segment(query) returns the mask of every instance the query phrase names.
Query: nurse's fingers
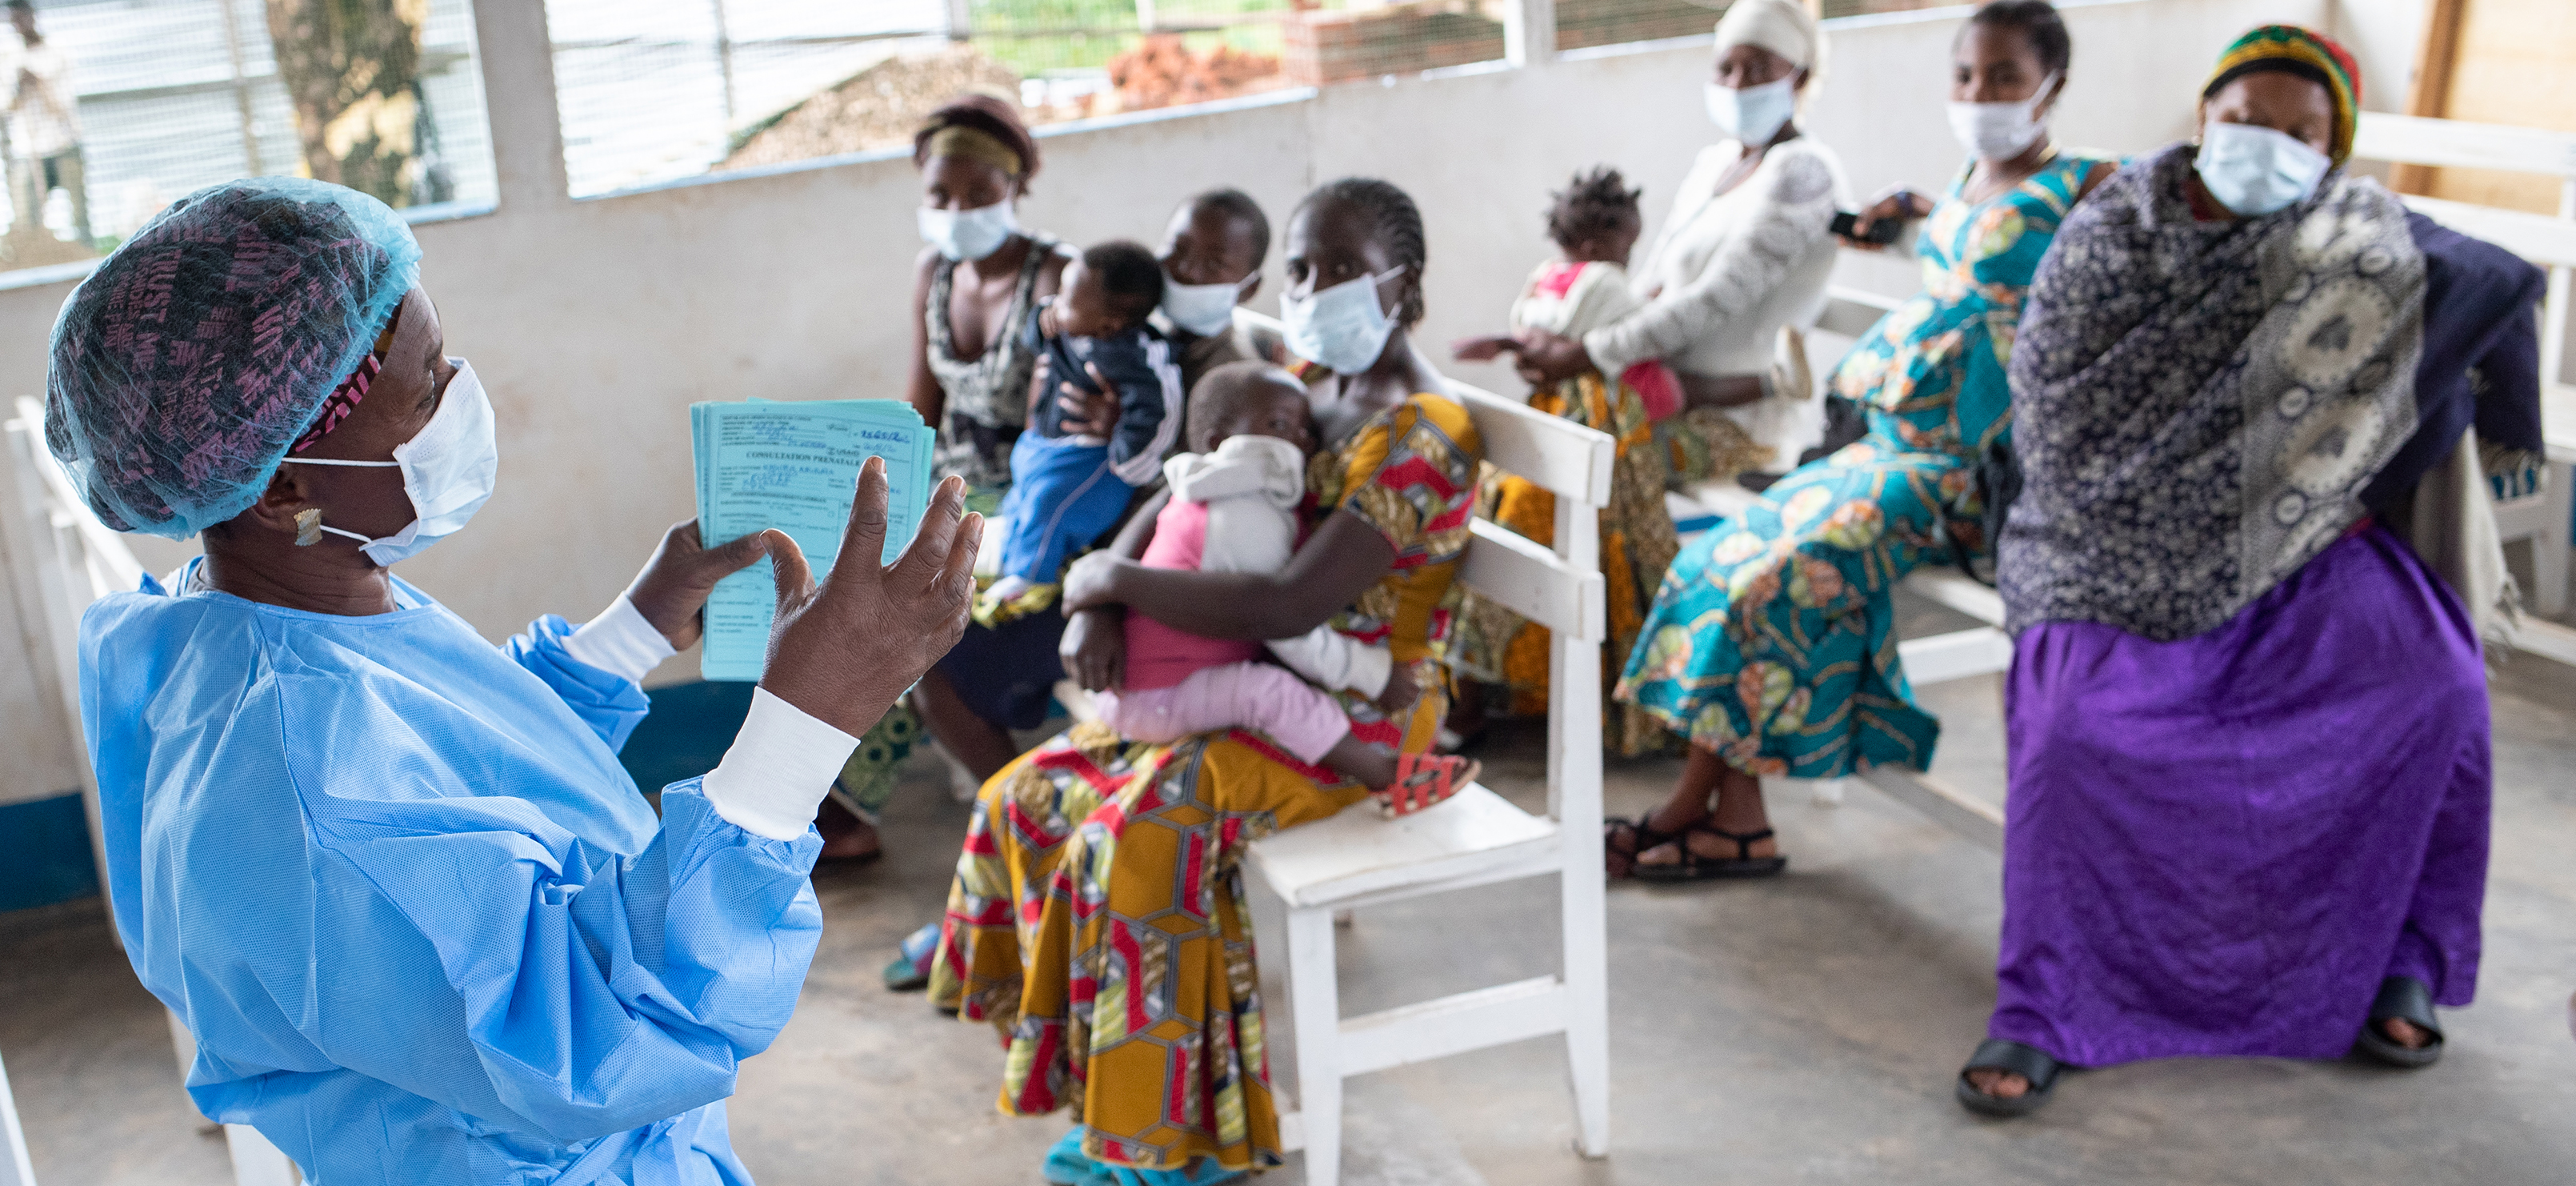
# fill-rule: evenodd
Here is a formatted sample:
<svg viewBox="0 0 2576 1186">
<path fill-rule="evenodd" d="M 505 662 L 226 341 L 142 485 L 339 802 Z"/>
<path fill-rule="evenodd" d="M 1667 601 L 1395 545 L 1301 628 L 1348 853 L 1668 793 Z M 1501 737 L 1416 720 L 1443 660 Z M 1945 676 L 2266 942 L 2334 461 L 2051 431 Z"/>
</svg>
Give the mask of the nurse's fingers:
<svg viewBox="0 0 2576 1186">
<path fill-rule="evenodd" d="M 952 609 L 960 616 L 971 603 L 974 591 L 973 571 L 981 541 L 983 518 L 980 513 L 969 513 L 961 521 L 956 533 L 957 542 L 950 550 L 934 587 L 944 611 Z"/>
<path fill-rule="evenodd" d="M 850 513 L 846 522 L 841 547 L 832 567 L 834 578 L 866 576 L 874 577 L 880 568 L 888 522 L 889 488 L 882 456 L 871 456 L 862 464 Z"/>
<path fill-rule="evenodd" d="M 931 587 L 956 549 L 964 503 L 963 482 L 960 476 L 952 475 L 943 479 L 935 491 L 914 537 L 886 575 L 892 587 L 907 593 L 917 593 Z"/>
<path fill-rule="evenodd" d="M 755 534 L 766 541 L 766 550 L 773 562 L 776 597 L 781 614 L 810 598 L 814 590 L 814 579 L 809 564 L 795 541 L 784 532 L 773 528 Z"/>
</svg>

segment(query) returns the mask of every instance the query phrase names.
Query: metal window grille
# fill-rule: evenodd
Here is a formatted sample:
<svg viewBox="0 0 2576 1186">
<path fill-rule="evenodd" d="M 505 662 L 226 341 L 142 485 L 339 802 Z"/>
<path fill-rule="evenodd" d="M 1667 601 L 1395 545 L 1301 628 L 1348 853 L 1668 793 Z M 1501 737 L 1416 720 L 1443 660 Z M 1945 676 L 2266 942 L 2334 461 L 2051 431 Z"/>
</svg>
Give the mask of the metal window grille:
<svg viewBox="0 0 2576 1186">
<path fill-rule="evenodd" d="M 76 152 L 68 163 L 43 134 L 14 119 L 5 133 L 8 184 L 0 189 L 0 270 L 76 262 L 113 248 L 171 201 L 204 186 L 239 177 L 309 172 L 277 61 L 264 0 L 38 0 L 35 10 L 38 33 L 69 67 L 59 85 L 71 96 Z M 399 191 L 383 195 L 399 205 L 492 201 L 495 183 L 469 0 L 431 0 L 421 38 L 412 167 Z M 14 85 L 24 52 L 17 33 L 0 24 L 0 65 Z M 0 83 L 0 100 L 16 88 Z"/>
<path fill-rule="evenodd" d="M 877 147 L 864 101 L 897 65 L 947 50 L 951 0 L 561 0 L 548 0 L 547 8 L 570 193 L 582 198 L 719 171 Z"/>
</svg>

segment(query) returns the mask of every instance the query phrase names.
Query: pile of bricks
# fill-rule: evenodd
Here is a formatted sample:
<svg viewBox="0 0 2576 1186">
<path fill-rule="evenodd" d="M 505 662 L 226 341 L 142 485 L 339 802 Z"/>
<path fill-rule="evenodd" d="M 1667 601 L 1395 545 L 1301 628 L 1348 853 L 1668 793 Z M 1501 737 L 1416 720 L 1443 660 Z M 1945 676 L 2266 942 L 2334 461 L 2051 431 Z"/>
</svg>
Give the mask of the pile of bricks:
<svg viewBox="0 0 2576 1186">
<path fill-rule="evenodd" d="M 1470 0 L 1418 0 L 1375 9 L 1293 12 L 1284 25 L 1283 73 L 1292 84 L 1309 86 L 1495 60 L 1505 56 L 1502 23 L 1484 16 Z"/>
<path fill-rule="evenodd" d="M 1203 52 L 1191 52 L 1177 33 L 1147 36 L 1139 47 L 1112 58 L 1106 67 L 1121 110 L 1139 110 L 1222 99 L 1277 85 L 1281 69 L 1279 58 L 1246 52 L 1221 44 Z"/>
<path fill-rule="evenodd" d="M 1710 6 L 1689 0 L 1556 0 L 1557 48 L 1567 50 L 1710 34 L 1719 13 Z"/>
</svg>

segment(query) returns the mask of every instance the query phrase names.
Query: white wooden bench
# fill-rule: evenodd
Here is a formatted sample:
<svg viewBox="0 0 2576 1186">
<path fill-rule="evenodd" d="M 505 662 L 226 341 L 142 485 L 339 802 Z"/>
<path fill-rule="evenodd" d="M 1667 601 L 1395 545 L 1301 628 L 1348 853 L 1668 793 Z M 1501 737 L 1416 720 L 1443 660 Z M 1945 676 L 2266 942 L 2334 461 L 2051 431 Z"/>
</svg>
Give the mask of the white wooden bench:
<svg viewBox="0 0 2576 1186">
<path fill-rule="evenodd" d="M 1984 625 L 1899 642 L 1898 651 L 1910 684 L 1920 687 L 1997 673 L 2010 668 L 2012 642 L 1999 628 L 2005 615 L 1999 594 L 1953 569 L 1924 567 L 1900 582 L 1909 592 L 1963 614 Z M 2003 817 L 1998 806 L 1922 772 L 1898 767 L 1877 767 L 1853 777 L 1912 806 L 1968 840 L 1992 851 L 2001 852 Z M 1899 302 L 1870 292 L 1836 287 L 1809 338 L 1811 362 L 1818 374 L 1829 374 L 1833 360 Z M 1757 497 L 1729 480 L 1694 484 L 1680 498 L 1704 511 L 1703 517 L 1728 518 L 1752 503 Z M 1815 780 L 1808 785 L 1817 802 L 1830 805 L 1842 802 L 1848 780 Z"/>
<path fill-rule="evenodd" d="M 2412 195 L 2403 198 L 2410 207 L 2459 232 L 2500 246 L 2548 272 L 2548 289 L 2541 313 L 2541 366 L 2548 475 L 2539 494 L 2498 502 L 2495 514 L 2501 537 L 2531 542 L 2535 589 L 2526 591 L 2539 614 L 2555 617 L 2566 610 L 2571 552 L 2571 520 L 2576 520 L 2576 389 L 2563 382 L 2572 272 L 2576 272 L 2576 133 L 2365 112 L 2359 122 L 2353 156 L 2383 162 L 2496 170 L 2558 177 L 2561 203 L 2556 217 Z M 2520 649 L 2576 665 L 2576 631 L 2550 622 L 2525 619 L 2517 644 Z"/>
<path fill-rule="evenodd" d="M 1609 1111 L 1605 897 L 1602 857 L 1601 647 L 1606 633 L 1606 585 L 1598 570 L 1598 513 L 1610 497 L 1614 439 L 1473 387 L 1452 383 L 1478 431 L 1487 461 L 1556 495 L 1555 547 L 1551 550 L 1482 520 L 1475 521 L 1458 580 L 1551 631 L 1546 814 L 1529 814 L 1480 784 L 1433 808 L 1391 821 L 1363 808 L 1278 833 L 1249 846 L 1245 875 L 1285 906 L 1287 935 L 1260 937 L 1264 952 L 1285 952 L 1298 1110 L 1281 1116 L 1283 1144 L 1304 1151 L 1309 1186 L 1335 1186 L 1340 1170 L 1342 1081 L 1348 1077 L 1536 1037 L 1564 1035 L 1573 1085 L 1580 1152 L 1593 1158 L 1607 1155 Z M 1358 908 L 1534 877 L 1556 877 L 1561 891 L 1562 972 L 1347 1018 L 1339 1013 L 1334 916 Z M 1247 324 L 1277 332 L 1272 320 L 1242 312 Z"/>
<path fill-rule="evenodd" d="M 15 416 L 0 426 L 7 447 L 0 457 L 0 542 L 5 544 L 20 605 L 32 608 L 44 627 L 33 643 L 40 683 L 50 683 L 73 734 L 71 740 L 103 896 L 108 884 L 96 780 L 81 729 L 77 627 L 83 610 L 103 596 L 137 589 L 145 571 L 122 540 L 92 513 L 43 443 L 42 402 L 24 395 L 15 401 Z M 237 1186 L 293 1186 L 301 1180 L 294 1163 L 251 1126 L 224 1125 Z M 26 1160 L 14 1109 L 0 1109 L 12 1150 L 0 1150 L 0 1186 L 10 1186 L 10 1153 L 23 1174 Z M 174 1012 L 168 1018 L 183 1079 L 194 1060 L 194 1043 Z M 0 1081 L 0 1106 L 8 1103 L 5 1081 Z"/>
</svg>

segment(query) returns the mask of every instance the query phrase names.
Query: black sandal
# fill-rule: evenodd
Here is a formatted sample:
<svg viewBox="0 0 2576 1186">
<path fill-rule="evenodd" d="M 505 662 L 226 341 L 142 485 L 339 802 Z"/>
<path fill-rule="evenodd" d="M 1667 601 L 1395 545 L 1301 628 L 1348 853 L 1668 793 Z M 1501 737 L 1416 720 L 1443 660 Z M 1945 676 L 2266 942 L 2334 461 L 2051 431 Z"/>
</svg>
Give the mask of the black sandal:
<svg viewBox="0 0 2576 1186">
<path fill-rule="evenodd" d="M 1746 879 L 1773 876 L 1782 872 L 1789 861 L 1785 856 L 1753 857 L 1749 848 L 1754 843 L 1775 837 L 1774 830 L 1766 828 L 1750 833 L 1737 834 L 1706 826 L 1692 826 L 1674 839 L 1680 846 L 1681 860 L 1667 864 L 1634 864 L 1632 875 L 1638 880 L 1659 883 L 1676 883 L 1723 879 Z M 1688 835 L 1694 833 L 1710 834 L 1733 842 L 1738 850 L 1734 857 L 1706 857 L 1692 851 L 1687 842 Z"/>
<path fill-rule="evenodd" d="M 2418 1069 L 2432 1065 L 2441 1058 L 2444 1042 L 2428 986 L 2414 977 L 2394 976 L 2384 979 L 2356 1041 L 2357 1050 L 2386 1065 L 2406 1069 Z M 2422 1047 L 2407 1047 L 2387 1035 L 2379 1023 L 2392 1019 L 2405 1021 L 2430 1034 L 2430 1040 Z"/>
<path fill-rule="evenodd" d="M 1635 858 L 1648 849 L 1679 840 L 1683 833 L 1663 831 L 1652 826 L 1653 813 L 1649 812 L 1634 818 L 1608 817 L 1604 819 L 1604 849 L 1606 857 L 1624 857 L 1629 863 L 1627 876 L 1633 876 L 1638 866 Z M 1633 839 L 1632 847 L 1623 854 L 1611 842 L 1624 828 Z"/>
<path fill-rule="evenodd" d="M 2047 1104 L 2063 1065 L 2052 1056 L 2029 1045 L 2008 1040 L 1990 1038 L 1981 1042 L 1960 1072 L 1953 1093 L 1968 1111 L 1991 1117 L 2008 1118 L 2026 1116 Z M 2020 1097 L 2002 1097 L 1979 1090 L 1970 1080 L 1969 1072 L 1977 1070 L 1999 1070 L 2021 1075 L 2030 1086 Z"/>
</svg>

